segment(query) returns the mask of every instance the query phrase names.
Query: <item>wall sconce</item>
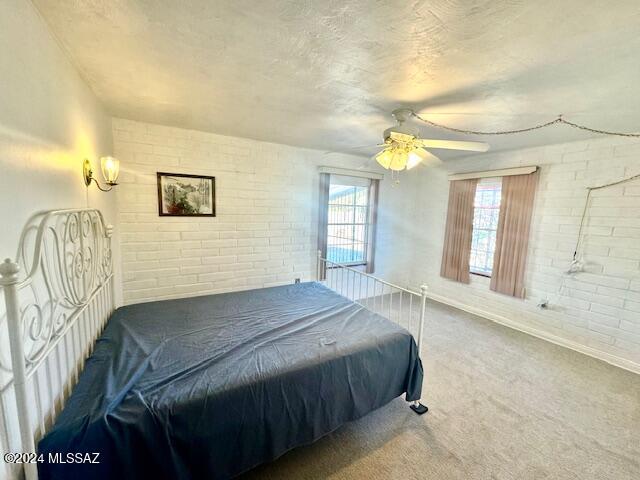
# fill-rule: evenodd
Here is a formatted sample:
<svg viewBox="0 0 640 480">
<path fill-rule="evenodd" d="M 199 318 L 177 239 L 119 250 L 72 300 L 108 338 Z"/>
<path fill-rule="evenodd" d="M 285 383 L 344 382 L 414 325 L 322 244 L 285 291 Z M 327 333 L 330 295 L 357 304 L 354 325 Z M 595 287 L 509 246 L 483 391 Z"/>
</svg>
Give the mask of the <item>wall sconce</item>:
<svg viewBox="0 0 640 480">
<path fill-rule="evenodd" d="M 106 192 L 111 190 L 118 183 L 116 183 L 119 173 L 119 160 L 110 156 L 101 157 L 101 168 L 104 179 L 109 188 L 102 188 L 93 174 L 91 163 L 88 159 L 85 159 L 83 163 L 83 175 L 85 184 L 87 187 L 94 181 L 99 189 Z"/>
</svg>

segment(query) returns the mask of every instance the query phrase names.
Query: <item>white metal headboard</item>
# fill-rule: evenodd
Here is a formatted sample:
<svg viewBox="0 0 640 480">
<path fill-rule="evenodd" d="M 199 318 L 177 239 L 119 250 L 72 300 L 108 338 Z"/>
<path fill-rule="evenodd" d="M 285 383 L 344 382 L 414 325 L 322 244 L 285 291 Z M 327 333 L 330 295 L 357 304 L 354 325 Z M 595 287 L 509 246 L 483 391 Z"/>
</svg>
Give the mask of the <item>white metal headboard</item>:
<svg viewBox="0 0 640 480">
<path fill-rule="evenodd" d="M 34 453 L 36 443 L 45 433 L 62 409 L 97 338 L 114 309 L 113 269 L 111 247 L 112 226 L 106 225 L 101 212 L 95 209 L 69 209 L 43 212 L 33 216 L 22 233 L 15 261 L 7 259 L 0 264 L 0 287 L 3 291 L 5 311 L 0 310 L 0 346 L 5 347 L 8 339 L 10 358 L 5 357 L 6 348 L 0 348 L 0 419 L 2 452 Z M 37 463 L 23 463 L 26 480 L 37 480 Z M 14 465 L 9 473 L 19 475 L 20 465 Z M 21 443 L 16 443 L 17 429 Z M 12 406 L 12 390 L 16 401 Z"/>
</svg>

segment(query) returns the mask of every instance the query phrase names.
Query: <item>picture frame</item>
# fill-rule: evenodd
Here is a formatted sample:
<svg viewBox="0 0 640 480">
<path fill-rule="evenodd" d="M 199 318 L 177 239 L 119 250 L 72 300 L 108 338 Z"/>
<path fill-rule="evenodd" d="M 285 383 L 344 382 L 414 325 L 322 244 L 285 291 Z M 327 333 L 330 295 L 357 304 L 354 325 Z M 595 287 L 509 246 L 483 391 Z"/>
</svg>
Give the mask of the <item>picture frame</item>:
<svg viewBox="0 0 640 480">
<path fill-rule="evenodd" d="M 177 173 L 157 172 L 158 210 L 159 216 L 202 217 L 216 217 L 215 190 L 215 177 L 211 176 Z"/>
</svg>

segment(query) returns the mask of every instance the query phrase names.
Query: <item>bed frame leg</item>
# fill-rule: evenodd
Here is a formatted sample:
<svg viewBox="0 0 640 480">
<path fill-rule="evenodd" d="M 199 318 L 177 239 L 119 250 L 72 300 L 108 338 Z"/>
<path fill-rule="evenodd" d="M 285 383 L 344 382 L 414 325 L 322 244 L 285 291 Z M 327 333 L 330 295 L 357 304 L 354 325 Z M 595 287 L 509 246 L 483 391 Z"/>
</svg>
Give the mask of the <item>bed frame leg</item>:
<svg viewBox="0 0 640 480">
<path fill-rule="evenodd" d="M 411 403 L 410 407 L 416 414 L 421 415 L 427 413 L 428 409 L 428 407 L 422 404 L 421 404 L 419 400 L 417 400 L 412 402 Z"/>
</svg>

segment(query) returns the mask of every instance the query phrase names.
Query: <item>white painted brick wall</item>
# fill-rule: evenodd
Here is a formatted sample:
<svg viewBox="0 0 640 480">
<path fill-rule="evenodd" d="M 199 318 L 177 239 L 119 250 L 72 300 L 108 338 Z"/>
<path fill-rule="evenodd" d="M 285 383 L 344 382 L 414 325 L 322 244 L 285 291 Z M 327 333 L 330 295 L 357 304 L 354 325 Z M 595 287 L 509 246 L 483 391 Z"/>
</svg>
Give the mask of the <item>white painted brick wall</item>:
<svg viewBox="0 0 640 480">
<path fill-rule="evenodd" d="M 314 278 L 317 243 L 318 165 L 328 165 L 349 168 L 375 169 L 375 165 L 365 158 L 333 154 L 326 156 L 323 152 L 118 119 L 113 119 L 114 153 L 122 161 L 117 198 L 121 237 L 124 301 L 129 303 L 261 287 L 293 282 L 296 277 L 309 281 Z M 158 217 L 156 171 L 211 175 L 216 176 L 216 218 Z M 403 253 L 402 242 L 393 241 L 387 230 L 397 227 L 394 207 L 402 205 L 401 212 L 408 207 L 402 203 L 411 200 L 389 180 L 382 182 L 379 230 L 379 270 L 395 278 L 403 272 L 394 272 L 394 263 L 388 260 L 387 248 Z"/>
<path fill-rule="evenodd" d="M 412 283 L 427 282 L 432 292 L 474 307 L 506 317 L 513 322 L 640 364 L 640 180 L 594 192 L 584 232 L 583 245 L 586 272 L 565 278 L 562 289 L 563 274 L 572 259 L 586 194 L 585 186 L 596 186 L 640 173 L 640 142 L 608 138 L 508 152 L 475 156 L 447 162 L 444 167 L 423 169 L 414 194 L 416 207 L 411 215 L 420 225 L 413 230 L 414 260 L 410 266 Z M 526 165 L 540 165 L 542 169 L 536 200 L 526 276 L 527 298 L 525 302 L 489 291 L 489 279 L 473 276 L 469 286 L 442 279 L 439 275 L 448 193 L 447 173 L 505 168 Z M 547 311 L 538 309 L 536 305 L 540 298 L 549 298 L 553 307 Z"/>
<path fill-rule="evenodd" d="M 640 364 L 640 181 L 593 193 L 583 245 L 588 272 L 565 278 L 561 294 L 559 290 L 574 248 L 587 185 L 597 185 L 640 172 L 640 142 L 605 139 L 470 157 L 404 174 L 398 186 L 386 178 L 381 189 L 376 273 L 394 282 L 415 285 L 426 281 L 432 292 L 510 319 L 515 322 Z M 343 155 L 327 155 L 311 150 L 117 119 L 113 123 L 115 153 L 122 161 L 121 185 L 117 188 L 125 303 L 137 302 L 267 286 L 292 282 L 294 278 L 313 279 L 315 264 L 318 186 L 317 167 L 321 165 L 375 169 L 365 158 Z M 543 167 L 535 207 L 526 281 L 528 296 L 524 302 L 491 292 L 486 279 L 474 276 L 471 285 L 462 285 L 439 278 L 439 272 L 448 190 L 447 173 L 491 169 L 533 164 Z M 218 217 L 211 219 L 158 217 L 157 210 L 156 171 L 181 172 L 216 176 Z M 553 307 L 546 312 L 535 307 L 539 298 L 548 297 Z"/>
</svg>

